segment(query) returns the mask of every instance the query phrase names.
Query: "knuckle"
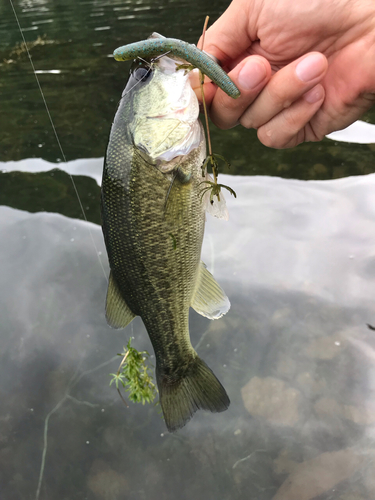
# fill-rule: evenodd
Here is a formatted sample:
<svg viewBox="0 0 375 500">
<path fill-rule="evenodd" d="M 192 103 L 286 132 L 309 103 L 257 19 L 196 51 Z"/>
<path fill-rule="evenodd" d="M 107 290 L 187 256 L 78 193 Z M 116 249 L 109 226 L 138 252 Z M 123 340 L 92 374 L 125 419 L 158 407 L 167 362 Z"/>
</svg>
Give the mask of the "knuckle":
<svg viewBox="0 0 375 500">
<path fill-rule="evenodd" d="M 248 129 L 253 128 L 257 128 L 255 124 L 253 122 L 250 117 L 244 116 L 242 116 L 239 121 L 239 122 L 243 127 Z"/>
<path fill-rule="evenodd" d="M 250 107 L 239 117 L 238 121 L 242 126 L 248 129 L 253 128 L 253 129 L 257 129 L 264 124 L 264 120 L 262 121 L 258 115 L 258 113 Z"/>
<path fill-rule="evenodd" d="M 274 126 L 266 124 L 258 129 L 258 138 L 262 144 L 268 147 L 276 149 L 281 149 L 294 147 L 304 141 L 304 130 L 299 128 L 294 130 L 289 129 L 286 127 L 281 127 L 276 129 Z"/>
<path fill-rule="evenodd" d="M 282 137 L 280 137 L 274 129 L 265 125 L 259 128 L 257 134 L 258 138 L 262 144 L 268 147 L 278 149 L 285 147 L 285 142 Z"/>
<path fill-rule="evenodd" d="M 305 128 L 305 141 L 308 142 L 319 142 L 324 139 L 325 135 L 322 131 L 319 131 L 315 130 L 313 126 L 309 123 L 308 123 Z"/>
<path fill-rule="evenodd" d="M 274 86 L 268 90 L 270 97 L 274 103 L 274 104 L 278 106 L 282 106 L 283 108 L 287 108 L 292 104 L 292 100 L 290 98 L 288 91 L 284 88 L 280 86 Z"/>
<path fill-rule="evenodd" d="M 210 117 L 212 121 L 219 129 L 223 130 L 227 130 L 232 128 L 236 125 L 236 121 L 231 119 L 232 120 L 228 120 L 228 117 L 222 117 L 214 116 L 216 117 L 211 116 Z"/>
<path fill-rule="evenodd" d="M 286 134 L 290 135 L 294 135 L 302 128 L 304 124 L 301 124 L 301 117 L 297 110 L 289 108 L 290 109 L 286 109 L 282 112 L 283 124 L 283 129 Z"/>
</svg>

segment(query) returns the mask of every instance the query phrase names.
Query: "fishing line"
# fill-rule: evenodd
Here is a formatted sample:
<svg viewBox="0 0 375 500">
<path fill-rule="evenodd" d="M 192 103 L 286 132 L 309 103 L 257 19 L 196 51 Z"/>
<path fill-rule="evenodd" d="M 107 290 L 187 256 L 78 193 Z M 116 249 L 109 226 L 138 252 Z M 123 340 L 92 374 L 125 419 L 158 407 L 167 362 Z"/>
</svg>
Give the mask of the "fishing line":
<svg viewBox="0 0 375 500">
<path fill-rule="evenodd" d="M 148 75 L 151 70 L 151 67 L 148 72 L 140 79 L 130 88 L 125 92 L 124 91 L 119 101 L 119 104 L 123 98 L 136 87 L 141 84 L 141 83 Z M 130 73 L 131 75 L 131 72 Z"/>
<path fill-rule="evenodd" d="M 53 130 L 54 135 L 61 153 L 64 163 L 67 163 L 66 157 L 65 155 L 60 141 L 47 103 L 35 69 L 23 32 L 15 9 L 12 0 L 9 0 L 23 41 L 37 84 L 51 125 Z M 72 184 L 80 206 L 81 211 L 86 222 L 88 221 L 84 208 L 75 183 L 72 175 L 68 173 L 70 177 Z M 100 258 L 100 254 L 94 240 L 91 230 L 89 226 L 87 226 L 96 254 L 104 275 L 107 281 L 108 281 L 107 275 L 104 268 L 103 264 Z"/>
</svg>

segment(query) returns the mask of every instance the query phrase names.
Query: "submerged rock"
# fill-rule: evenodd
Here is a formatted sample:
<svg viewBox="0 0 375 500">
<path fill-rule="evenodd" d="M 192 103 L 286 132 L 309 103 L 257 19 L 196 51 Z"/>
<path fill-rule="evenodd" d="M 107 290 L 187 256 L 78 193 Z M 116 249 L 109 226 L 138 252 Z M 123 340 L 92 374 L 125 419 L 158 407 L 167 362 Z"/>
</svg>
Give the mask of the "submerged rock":
<svg viewBox="0 0 375 500">
<path fill-rule="evenodd" d="M 343 405 L 343 417 L 359 425 L 371 426 L 375 424 L 375 405 L 368 405 L 363 406 Z"/>
<path fill-rule="evenodd" d="M 346 347 L 346 343 L 343 339 L 341 335 L 336 335 L 334 336 L 328 336 L 315 339 L 306 346 L 303 350 L 303 354 L 310 358 L 315 359 L 326 360 L 330 360 L 334 358 L 342 352 L 343 347 Z"/>
<path fill-rule="evenodd" d="M 365 479 L 364 483 L 368 493 L 368 497 L 371 498 L 375 498 L 375 464 L 371 464 L 368 468 L 365 475 Z"/>
<path fill-rule="evenodd" d="M 298 464 L 279 489 L 272 500 L 311 500 L 333 488 L 337 484 L 351 477 L 360 467 L 362 463 L 362 459 L 356 452 L 351 449 L 346 449 L 334 452 L 327 452 L 319 455 L 313 459 Z"/>
<path fill-rule="evenodd" d="M 123 475 L 122 475 L 111 468 L 103 460 L 95 460 L 91 468 L 87 482 L 88 487 L 94 495 L 97 500 L 115 500 L 119 498 L 125 498 L 128 491 L 128 485 L 126 480 Z"/>
<path fill-rule="evenodd" d="M 322 393 L 326 389 L 327 383 L 325 379 L 320 377 L 315 373 L 307 372 L 302 372 L 297 376 L 296 381 L 303 393 L 307 396 L 316 395 Z"/>
<path fill-rule="evenodd" d="M 341 417 L 342 413 L 342 407 L 335 399 L 323 397 L 316 401 L 314 405 L 314 409 L 316 413 L 320 418 L 325 417 Z"/>
<path fill-rule="evenodd" d="M 271 377 L 262 378 L 254 377 L 241 389 L 242 398 L 247 411 L 253 416 L 265 418 L 270 423 L 283 426 L 293 426 L 299 421 L 299 407 L 301 396 L 300 392 L 293 388 L 287 386 L 285 382 L 279 379 Z"/>
<path fill-rule="evenodd" d="M 274 470 L 276 474 L 283 474 L 287 473 L 289 474 L 294 471 L 294 470 L 299 464 L 299 463 L 291 459 L 287 450 L 282 450 L 277 458 L 273 461 L 274 465 Z"/>
<path fill-rule="evenodd" d="M 366 426 L 375 424 L 375 406 L 372 404 L 368 404 L 359 406 L 347 405 L 343 405 L 331 398 L 320 398 L 314 405 L 314 410 L 319 417 L 339 417 L 351 421 L 356 424 Z"/>
<path fill-rule="evenodd" d="M 339 498 L 339 500 L 369 500 L 367 499 L 366 499 L 361 495 L 357 492 L 344 492 Z"/>
</svg>

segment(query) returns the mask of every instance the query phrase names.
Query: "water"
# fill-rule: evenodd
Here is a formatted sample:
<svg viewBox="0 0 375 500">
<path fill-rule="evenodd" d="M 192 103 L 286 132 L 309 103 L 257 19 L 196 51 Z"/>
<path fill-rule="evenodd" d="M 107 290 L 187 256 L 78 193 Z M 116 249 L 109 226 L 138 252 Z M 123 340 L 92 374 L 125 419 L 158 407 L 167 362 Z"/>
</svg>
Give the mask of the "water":
<svg viewBox="0 0 375 500">
<path fill-rule="evenodd" d="M 199 411 L 184 429 L 173 435 L 168 434 L 157 406 L 124 406 L 109 381 L 120 360 L 117 356 L 132 334 L 136 348 L 153 351 L 141 321 L 137 318 L 126 331 L 113 331 L 105 324 L 104 303 L 107 283 L 99 262 L 109 271 L 99 223 L 98 202 L 101 165 L 109 129 L 129 66 L 115 62 L 107 56 L 119 45 L 145 37 L 153 30 L 193 42 L 198 38 L 205 13 L 217 18 L 227 3 L 201 4 L 198 8 L 183 2 L 19 2 L 15 5 L 29 42 L 46 35 L 31 51 L 56 127 L 69 163 L 63 164 L 27 57 L 10 55 L 21 39 L 9 4 L 3 0 L 0 6 L 1 60 L 15 58 L 1 66 L 0 95 L 1 110 L 0 191 L 0 339 L 0 489 L 2 500 L 38 499 L 187 499 L 196 498 L 273 500 L 367 500 L 375 497 L 374 433 L 375 427 L 375 334 L 367 325 L 374 325 L 375 262 L 374 145 L 326 141 L 285 151 L 272 151 L 258 144 L 254 133 L 239 129 L 214 133 L 213 141 L 233 163 L 232 176 L 221 179 L 237 191 L 237 200 L 227 197 L 230 222 L 208 218 L 202 258 L 229 295 L 233 307 L 224 318 L 212 323 L 191 311 L 191 341 L 222 382 L 232 400 L 228 412 L 216 415 Z M 74 176 L 89 222 L 84 222 L 68 173 Z"/>
</svg>

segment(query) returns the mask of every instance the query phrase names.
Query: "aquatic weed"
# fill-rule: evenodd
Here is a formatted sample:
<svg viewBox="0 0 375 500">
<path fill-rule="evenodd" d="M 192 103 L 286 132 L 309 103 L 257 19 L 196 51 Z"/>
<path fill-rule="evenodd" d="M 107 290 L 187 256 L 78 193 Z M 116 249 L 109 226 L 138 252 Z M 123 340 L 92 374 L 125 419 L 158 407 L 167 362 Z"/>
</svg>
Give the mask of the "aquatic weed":
<svg viewBox="0 0 375 500">
<path fill-rule="evenodd" d="M 156 396 L 157 390 L 153 381 L 153 377 L 148 373 L 149 367 L 146 363 L 149 356 L 148 351 L 139 351 L 131 346 L 131 338 L 130 338 L 123 353 L 117 354 L 123 357 L 117 373 L 111 373 L 112 378 L 109 385 L 115 384 L 122 400 L 126 403 L 120 391 L 119 385 L 121 384 L 126 391 L 129 392 L 129 400 L 135 403 L 152 403 Z"/>
</svg>

